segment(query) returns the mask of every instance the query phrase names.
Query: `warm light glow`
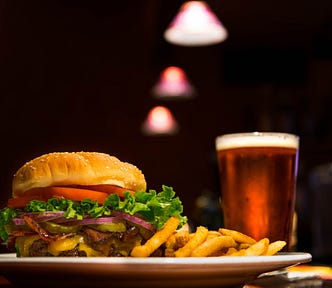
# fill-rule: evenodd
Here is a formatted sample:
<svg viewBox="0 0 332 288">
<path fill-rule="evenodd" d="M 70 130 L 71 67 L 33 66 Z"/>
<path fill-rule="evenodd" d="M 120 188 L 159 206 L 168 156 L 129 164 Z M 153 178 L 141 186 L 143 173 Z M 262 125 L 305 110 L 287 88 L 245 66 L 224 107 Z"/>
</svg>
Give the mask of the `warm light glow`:
<svg viewBox="0 0 332 288">
<path fill-rule="evenodd" d="M 194 90 L 192 86 L 189 82 L 185 73 L 180 67 L 170 66 L 163 71 L 159 79 L 152 92 L 155 97 L 160 98 L 171 98 L 176 99 L 189 98 L 194 95 Z"/>
<path fill-rule="evenodd" d="M 303 265 L 293 266 L 295 267 L 290 267 L 287 269 L 288 271 L 289 278 L 310 277 L 318 277 L 325 280 L 332 280 L 332 268 L 328 266 L 322 266 L 316 265 L 318 266 L 311 265 L 301 264 Z"/>
<path fill-rule="evenodd" d="M 204 1 L 188 1 L 182 5 L 178 13 L 174 18 L 164 34 L 165 39 L 171 43 L 174 44 L 186 46 L 196 46 L 216 44 L 225 40 L 228 36 L 228 32 L 219 20 Z"/>
<path fill-rule="evenodd" d="M 150 110 L 144 123 L 143 122 L 142 130 L 144 134 L 149 135 L 160 135 L 175 134 L 178 130 L 178 126 L 170 110 L 167 108 L 163 106 L 156 106 Z"/>
<path fill-rule="evenodd" d="M 181 68 L 173 66 L 166 68 L 163 73 L 164 80 L 168 82 L 175 83 L 179 82 L 184 81 L 186 77 L 185 76 L 184 72 Z"/>
</svg>

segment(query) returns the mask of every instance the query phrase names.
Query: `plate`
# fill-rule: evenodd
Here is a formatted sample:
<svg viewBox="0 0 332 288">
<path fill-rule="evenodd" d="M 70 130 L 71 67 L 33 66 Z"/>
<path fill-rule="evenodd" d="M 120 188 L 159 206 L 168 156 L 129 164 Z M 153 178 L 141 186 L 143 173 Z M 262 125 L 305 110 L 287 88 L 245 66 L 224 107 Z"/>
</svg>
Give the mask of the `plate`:
<svg viewBox="0 0 332 288">
<path fill-rule="evenodd" d="M 293 252 L 295 253 L 282 253 L 272 256 L 255 256 L 187 258 L 136 258 L 98 257 L 94 258 L 50 257 L 35 257 L 17 258 L 15 254 L 0 254 L 0 270 L 3 275 L 16 286 L 25 287 L 109 287 L 181 287 L 222 287 L 234 285 L 239 285 L 257 278 L 260 274 L 311 261 L 311 255 L 307 253 Z"/>
</svg>

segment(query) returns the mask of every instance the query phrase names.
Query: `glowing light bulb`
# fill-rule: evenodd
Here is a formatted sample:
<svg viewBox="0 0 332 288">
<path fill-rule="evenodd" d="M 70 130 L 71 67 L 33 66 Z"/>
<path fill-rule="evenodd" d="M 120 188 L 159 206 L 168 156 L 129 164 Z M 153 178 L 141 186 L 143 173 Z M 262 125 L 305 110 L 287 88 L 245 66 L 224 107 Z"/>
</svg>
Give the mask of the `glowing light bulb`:
<svg viewBox="0 0 332 288">
<path fill-rule="evenodd" d="M 156 106 L 150 110 L 142 126 L 142 132 L 147 135 L 160 135 L 175 134 L 178 130 L 178 126 L 173 116 L 173 115 L 169 109 L 163 106 Z"/>
<path fill-rule="evenodd" d="M 188 1 L 181 6 L 179 12 L 174 18 L 164 34 L 165 39 L 169 42 L 173 44 L 187 46 L 197 46 L 217 44 L 225 40 L 228 36 L 228 32 L 223 25 L 209 7 L 204 1 Z"/>
<path fill-rule="evenodd" d="M 176 99 L 191 98 L 194 94 L 194 89 L 188 80 L 186 75 L 184 71 L 180 68 L 175 66 L 171 66 L 163 70 L 157 83 L 154 87 L 152 93 L 157 98 L 171 98 Z"/>
<path fill-rule="evenodd" d="M 165 69 L 163 75 L 165 79 L 165 81 L 173 83 L 177 83 L 182 81 L 186 78 L 184 74 L 184 72 L 181 68 L 172 66 Z"/>
</svg>

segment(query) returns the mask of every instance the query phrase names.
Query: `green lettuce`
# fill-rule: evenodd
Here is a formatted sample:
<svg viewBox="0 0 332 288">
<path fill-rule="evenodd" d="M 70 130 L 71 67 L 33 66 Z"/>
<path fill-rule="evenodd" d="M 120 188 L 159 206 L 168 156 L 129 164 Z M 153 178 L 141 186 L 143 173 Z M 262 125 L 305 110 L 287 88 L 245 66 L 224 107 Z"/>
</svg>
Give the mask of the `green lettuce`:
<svg viewBox="0 0 332 288">
<path fill-rule="evenodd" d="M 187 217 L 181 215 L 183 212 L 183 206 L 181 201 L 173 189 L 174 188 L 163 185 L 161 192 L 157 193 L 156 190 L 150 190 L 147 192 L 139 191 L 132 195 L 131 193 L 125 192 L 122 200 L 117 194 L 110 194 L 102 205 L 98 205 L 98 203 L 89 199 L 84 200 L 79 202 L 66 199 L 51 198 L 47 202 L 43 201 L 35 200 L 30 201 L 26 206 L 24 211 L 15 210 L 10 208 L 5 208 L 0 211 L 0 236 L 4 242 L 9 238 L 5 228 L 5 226 L 11 223 L 11 219 L 25 212 L 65 211 L 64 218 L 74 218 L 81 220 L 86 215 L 95 218 L 110 215 L 112 211 L 121 211 L 131 215 L 140 214 L 148 222 L 158 229 L 162 227 L 171 216 L 177 216 L 180 220 L 179 228 L 187 222 Z"/>
<path fill-rule="evenodd" d="M 0 211 L 0 238 L 5 242 L 6 242 L 8 238 L 8 234 L 6 228 L 7 225 L 11 223 L 11 219 L 14 218 L 20 214 L 20 212 L 14 209 L 7 207 L 1 210 Z"/>
<path fill-rule="evenodd" d="M 163 191 L 158 193 L 154 189 L 147 192 L 138 191 L 133 195 L 126 191 L 123 200 L 116 194 L 110 194 L 103 205 L 115 211 L 122 211 L 131 215 L 138 214 L 142 215 L 146 221 L 152 224 L 159 230 L 171 216 L 177 216 L 180 220 L 180 227 L 187 222 L 187 217 L 180 215 L 183 211 L 183 207 L 179 197 L 175 197 L 175 192 L 172 187 L 162 185 Z"/>
</svg>

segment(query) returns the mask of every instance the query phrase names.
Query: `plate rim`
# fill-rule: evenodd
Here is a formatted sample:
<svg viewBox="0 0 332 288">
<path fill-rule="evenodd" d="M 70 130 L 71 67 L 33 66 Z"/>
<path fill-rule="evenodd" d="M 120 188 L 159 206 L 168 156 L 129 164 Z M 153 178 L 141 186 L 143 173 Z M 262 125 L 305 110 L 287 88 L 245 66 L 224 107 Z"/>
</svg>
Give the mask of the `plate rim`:
<svg viewBox="0 0 332 288">
<path fill-rule="evenodd" d="M 0 264 L 11 263 L 42 263 L 55 265 L 58 264 L 103 264 L 107 265 L 114 264 L 129 264 L 138 265 L 136 264 L 153 265 L 157 264 L 164 265 L 192 265 L 204 263 L 206 265 L 217 265 L 236 264 L 241 262 L 241 264 L 262 263 L 278 263 L 282 264 L 302 262 L 310 262 L 312 259 L 312 255 L 307 252 L 282 252 L 275 255 L 269 256 L 230 256 L 208 257 L 182 257 L 178 258 L 172 257 L 143 257 L 139 258 L 129 257 L 21 257 L 23 258 L 17 257 L 15 253 L 0 253 Z"/>
<path fill-rule="evenodd" d="M 54 282 L 52 287 L 57 288 L 63 279 L 76 283 L 78 287 L 89 287 L 93 284 L 96 288 L 103 287 L 109 282 L 116 283 L 116 287 L 147 288 L 154 288 L 158 284 L 159 288 L 177 287 L 188 288 L 213 287 L 217 288 L 244 284 L 247 281 L 252 281 L 264 273 L 289 267 L 311 261 L 311 254 L 304 252 L 293 252 L 289 253 L 282 253 L 271 256 L 230 256 L 208 257 L 184 257 L 180 258 L 168 257 L 148 257 L 144 258 L 122 257 L 31 257 L 17 258 L 15 254 L 0 254 L 0 272 L 10 281 L 19 285 L 31 287 L 44 287 L 49 284 L 49 278 L 56 272 L 61 274 L 63 278 Z M 23 277 L 16 278 L 21 272 Z M 97 277 L 98 283 L 93 280 Z M 132 277 L 126 277 L 129 273 Z"/>
</svg>

